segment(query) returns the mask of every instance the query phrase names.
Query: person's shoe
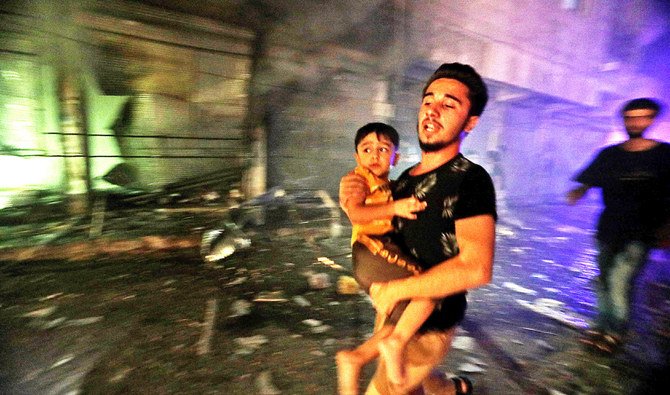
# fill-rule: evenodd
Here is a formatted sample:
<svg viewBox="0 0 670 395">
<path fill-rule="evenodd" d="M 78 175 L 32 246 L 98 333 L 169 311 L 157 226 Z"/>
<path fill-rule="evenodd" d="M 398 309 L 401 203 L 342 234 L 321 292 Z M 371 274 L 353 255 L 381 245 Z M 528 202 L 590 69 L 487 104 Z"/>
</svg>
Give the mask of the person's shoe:
<svg viewBox="0 0 670 395">
<path fill-rule="evenodd" d="M 590 348 L 598 348 L 597 344 L 601 342 L 606 333 L 598 329 L 590 329 L 585 331 L 581 337 L 579 338 L 579 342 Z"/>
<path fill-rule="evenodd" d="M 620 336 L 612 334 L 604 334 L 599 340 L 594 343 L 595 349 L 603 354 L 610 355 L 618 351 L 622 344 L 622 340 Z"/>
<path fill-rule="evenodd" d="M 612 351 L 613 352 L 618 351 L 619 349 L 622 345 L 623 344 L 622 337 L 618 335 L 612 334 L 607 334 L 603 336 L 602 341 L 607 344 Z"/>
</svg>

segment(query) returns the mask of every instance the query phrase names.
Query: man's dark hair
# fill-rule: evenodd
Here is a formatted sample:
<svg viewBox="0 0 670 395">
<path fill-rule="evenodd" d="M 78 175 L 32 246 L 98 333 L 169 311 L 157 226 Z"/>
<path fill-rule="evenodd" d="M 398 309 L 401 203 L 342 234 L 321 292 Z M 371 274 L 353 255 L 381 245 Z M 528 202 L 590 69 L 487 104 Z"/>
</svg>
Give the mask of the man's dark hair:
<svg viewBox="0 0 670 395">
<path fill-rule="evenodd" d="M 654 99 L 648 98 L 637 98 L 627 102 L 621 109 L 621 115 L 628 111 L 635 110 L 644 109 L 648 109 L 654 111 L 654 117 L 660 113 L 662 108 L 660 103 Z"/>
<path fill-rule="evenodd" d="M 393 144 L 396 148 L 399 146 L 399 135 L 395 128 L 387 124 L 379 122 L 372 122 L 374 123 L 369 123 L 363 126 L 357 130 L 355 138 L 355 143 L 354 148 L 356 149 L 361 140 L 371 133 L 375 133 L 379 136 L 385 136 L 390 139 Z"/>
<path fill-rule="evenodd" d="M 438 79 L 444 78 L 457 80 L 467 86 L 469 90 L 469 98 L 471 105 L 468 116 L 477 116 L 481 115 L 488 100 L 488 94 L 486 85 L 480 75 L 469 65 L 458 63 L 444 63 L 430 76 L 422 92 L 422 97 L 424 96 L 429 85 L 433 82 Z"/>
</svg>

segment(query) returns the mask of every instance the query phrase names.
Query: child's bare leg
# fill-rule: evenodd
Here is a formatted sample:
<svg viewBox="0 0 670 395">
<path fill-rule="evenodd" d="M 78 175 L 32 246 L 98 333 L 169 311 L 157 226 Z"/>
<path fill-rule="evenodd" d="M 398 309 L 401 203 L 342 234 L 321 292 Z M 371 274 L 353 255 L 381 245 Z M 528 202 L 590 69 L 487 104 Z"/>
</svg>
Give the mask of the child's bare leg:
<svg viewBox="0 0 670 395">
<path fill-rule="evenodd" d="M 387 367 L 387 374 L 390 381 L 395 384 L 401 385 L 405 381 L 404 360 L 404 354 L 406 345 L 429 316 L 435 307 L 435 302 L 430 299 L 412 299 L 400 317 L 391 334 L 379 341 L 379 349 L 381 356 L 385 360 Z"/>
<path fill-rule="evenodd" d="M 390 334 L 393 330 L 393 326 L 385 325 L 376 332 L 368 339 L 355 349 L 351 350 L 344 350 L 337 352 L 336 359 L 338 378 L 338 395 L 358 395 L 358 390 L 359 378 L 361 369 L 364 365 L 373 360 L 379 355 L 379 344 L 381 340 Z"/>
</svg>

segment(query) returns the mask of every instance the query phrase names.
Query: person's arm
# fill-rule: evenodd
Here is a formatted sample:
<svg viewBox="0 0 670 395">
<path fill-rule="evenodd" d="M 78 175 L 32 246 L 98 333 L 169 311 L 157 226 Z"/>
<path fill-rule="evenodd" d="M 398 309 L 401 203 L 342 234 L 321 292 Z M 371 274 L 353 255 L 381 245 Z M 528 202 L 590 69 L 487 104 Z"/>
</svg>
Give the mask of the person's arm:
<svg viewBox="0 0 670 395">
<path fill-rule="evenodd" d="M 591 187 L 590 185 L 582 184 L 581 185 L 569 191 L 566 195 L 566 197 L 568 204 L 572 205 L 576 204 L 579 200 L 583 198 L 586 193 Z"/>
<path fill-rule="evenodd" d="M 416 212 L 424 210 L 427 204 L 419 200 L 415 197 L 411 197 L 386 203 L 378 204 L 366 204 L 352 200 L 348 201 L 344 210 L 352 223 L 365 223 L 382 219 L 391 219 L 395 216 L 411 219 L 416 219 Z"/>
<path fill-rule="evenodd" d="M 339 186 L 339 204 L 343 211 L 348 215 L 348 207 L 355 204 L 363 203 L 366 197 L 368 190 L 366 180 L 361 176 L 353 173 L 349 173 L 341 178 Z"/>
<path fill-rule="evenodd" d="M 425 202 L 419 201 L 416 197 L 412 197 L 386 203 L 365 205 L 365 201 L 367 185 L 362 177 L 354 174 L 348 174 L 342 178 L 340 182 L 339 195 L 340 206 L 352 223 L 360 224 L 382 219 L 390 219 L 396 216 L 412 219 L 416 218 L 416 212 L 424 210 L 426 206 Z"/>
<path fill-rule="evenodd" d="M 373 283 L 369 291 L 375 307 L 380 314 L 389 314 L 399 301 L 415 298 L 442 298 L 482 286 L 490 282 L 492 277 L 495 241 L 495 221 L 493 216 L 487 214 L 462 219 L 455 221 L 457 240 L 460 251 L 458 255 L 440 263 L 419 275 L 383 283 Z"/>
</svg>

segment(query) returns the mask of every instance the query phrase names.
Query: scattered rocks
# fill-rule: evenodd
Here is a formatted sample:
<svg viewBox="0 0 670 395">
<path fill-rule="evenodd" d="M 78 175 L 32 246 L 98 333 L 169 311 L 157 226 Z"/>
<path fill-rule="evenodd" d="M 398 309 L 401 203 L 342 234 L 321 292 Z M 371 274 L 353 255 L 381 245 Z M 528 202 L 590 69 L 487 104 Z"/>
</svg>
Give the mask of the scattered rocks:
<svg viewBox="0 0 670 395">
<path fill-rule="evenodd" d="M 361 290 L 360 286 L 354 278 L 350 276 L 339 276 L 337 283 L 337 291 L 339 294 L 346 295 L 358 294 Z"/>
<path fill-rule="evenodd" d="M 231 309 L 232 313 L 227 317 L 231 318 L 243 316 L 250 314 L 250 308 L 252 307 L 252 303 L 242 299 L 234 300 L 231 305 Z"/>
<path fill-rule="evenodd" d="M 42 318 L 46 317 L 50 315 L 56 311 L 56 307 L 55 306 L 51 306 L 49 307 L 43 308 L 32 311 L 23 315 L 22 316 L 22 317 L 31 318 Z"/>
<path fill-rule="evenodd" d="M 295 303 L 301 307 L 307 307 L 311 306 L 311 303 L 304 297 L 300 295 L 296 295 L 298 296 L 294 296 L 292 299 Z"/>
<path fill-rule="evenodd" d="M 257 377 L 255 381 L 256 388 L 259 395 L 278 395 L 282 392 L 273 384 L 272 379 L 271 373 L 268 371 L 262 371 Z"/>
<path fill-rule="evenodd" d="M 326 273 L 316 273 L 308 276 L 308 284 L 311 289 L 324 289 L 329 287 L 333 284 L 331 284 L 329 275 Z"/>
</svg>

